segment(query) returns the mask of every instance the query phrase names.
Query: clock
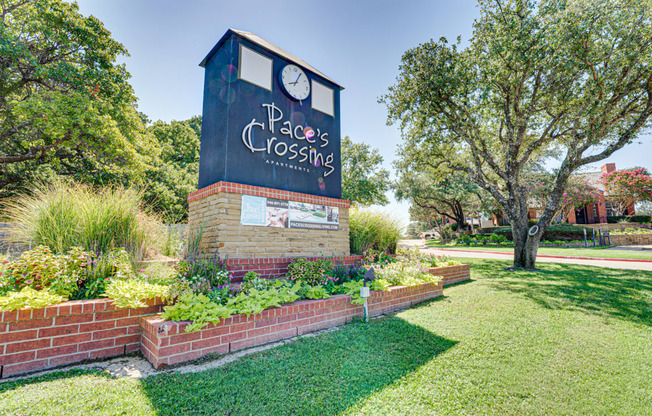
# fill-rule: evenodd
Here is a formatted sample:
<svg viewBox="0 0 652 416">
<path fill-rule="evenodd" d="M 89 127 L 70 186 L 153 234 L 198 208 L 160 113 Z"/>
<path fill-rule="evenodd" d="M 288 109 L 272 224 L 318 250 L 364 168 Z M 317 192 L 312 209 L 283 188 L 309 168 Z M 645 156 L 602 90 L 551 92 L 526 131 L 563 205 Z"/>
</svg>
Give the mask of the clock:
<svg viewBox="0 0 652 416">
<path fill-rule="evenodd" d="M 293 99 L 299 101 L 304 100 L 310 95 L 310 83 L 308 78 L 303 70 L 297 66 L 292 64 L 289 64 L 284 67 L 280 73 L 280 84 L 287 95 Z"/>
</svg>

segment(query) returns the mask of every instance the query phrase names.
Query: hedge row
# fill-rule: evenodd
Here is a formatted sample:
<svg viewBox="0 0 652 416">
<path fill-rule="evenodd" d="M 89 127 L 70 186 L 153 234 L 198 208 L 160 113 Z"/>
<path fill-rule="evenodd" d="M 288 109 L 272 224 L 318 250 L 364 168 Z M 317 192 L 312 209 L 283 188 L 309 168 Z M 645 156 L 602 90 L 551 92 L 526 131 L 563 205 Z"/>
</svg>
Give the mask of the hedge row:
<svg viewBox="0 0 652 416">
<path fill-rule="evenodd" d="M 607 223 L 618 223 L 623 221 L 630 222 L 643 223 L 647 223 L 652 222 L 652 216 L 644 215 L 635 215 L 631 216 L 607 216 Z"/>
<path fill-rule="evenodd" d="M 558 240 L 565 241 L 584 240 L 584 227 L 572 225 L 555 225 L 547 228 L 543 235 L 542 240 L 547 240 L 551 241 Z M 479 230 L 483 233 L 495 233 L 501 235 L 505 235 L 508 240 L 513 240 L 511 227 L 490 227 Z M 587 229 L 587 236 L 592 236 L 592 229 Z"/>
</svg>

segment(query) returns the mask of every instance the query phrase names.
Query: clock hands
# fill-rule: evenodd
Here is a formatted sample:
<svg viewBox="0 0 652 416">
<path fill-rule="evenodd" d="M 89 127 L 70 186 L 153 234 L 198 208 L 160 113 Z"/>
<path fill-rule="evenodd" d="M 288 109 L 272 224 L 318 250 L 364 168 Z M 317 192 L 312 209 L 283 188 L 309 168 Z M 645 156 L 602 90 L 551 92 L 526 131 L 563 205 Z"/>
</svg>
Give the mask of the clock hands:
<svg viewBox="0 0 652 416">
<path fill-rule="evenodd" d="M 302 74 L 303 73 L 299 73 L 299 75 L 295 81 L 293 82 L 287 83 L 290 84 L 296 85 L 298 82 Z"/>
</svg>

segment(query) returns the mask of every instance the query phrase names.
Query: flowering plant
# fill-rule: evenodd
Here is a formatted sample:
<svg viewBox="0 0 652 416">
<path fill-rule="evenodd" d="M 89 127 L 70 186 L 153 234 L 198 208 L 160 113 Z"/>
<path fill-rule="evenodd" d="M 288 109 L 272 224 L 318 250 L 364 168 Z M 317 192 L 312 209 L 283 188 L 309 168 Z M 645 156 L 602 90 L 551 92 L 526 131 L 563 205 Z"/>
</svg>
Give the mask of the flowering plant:
<svg viewBox="0 0 652 416">
<path fill-rule="evenodd" d="M 602 174 L 601 181 L 605 187 L 605 192 L 608 198 L 612 208 L 616 211 L 617 215 L 624 215 L 625 210 L 635 202 L 652 201 L 652 177 L 645 168 L 631 168 Z"/>
</svg>

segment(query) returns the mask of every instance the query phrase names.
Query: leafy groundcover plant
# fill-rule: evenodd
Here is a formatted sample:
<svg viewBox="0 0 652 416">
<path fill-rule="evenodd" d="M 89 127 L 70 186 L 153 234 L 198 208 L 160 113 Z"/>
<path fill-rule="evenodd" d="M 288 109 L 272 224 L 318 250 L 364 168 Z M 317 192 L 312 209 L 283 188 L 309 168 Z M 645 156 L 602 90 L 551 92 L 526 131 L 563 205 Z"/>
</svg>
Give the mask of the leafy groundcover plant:
<svg viewBox="0 0 652 416">
<path fill-rule="evenodd" d="M 349 294 L 355 304 L 365 303 L 359 295 L 365 274 L 373 266 L 377 276 L 369 284 L 371 290 L 381 291 L 395 285 L 411 286 L 426 282 L 436 282 L 439 278 L 429 274 L 426 270 L 434 265 L 457 264 L 449 259 L 424 255 L 416 251 L 406 251 L 395 257 L 378 252 L 366 254 L 367 263 L 362 266 L 344 265 L 335 257 L 313 261 L 297 258 L 289 265 L 287 279 L 265 279 L 253 271 L 246 274 L 243 284 L 237 285 L 232 283 L 233 278 L 219 258 L 203 256 L 199 253 L 182 261 L 174 268 L 148 269 L 134 270 L 124 249 L 107 254 L 89 253 L 76 247 L 66 254 L 54 254 L 46 247 L 38 247 L 13 262 L 5 261 L 0 264 L 0 310 L 10 310 L 25 307 L 41 307 L 72 298 L 108 297 L 114 300 L 116 306 L 123 308 L 145 307 L 143 300 L 160 297 L 166 302 L 162 318 L 175 321 L 192 321 L 186 328 L 186 332 L 196 331 L 211 323 L 215 324 L 232 315 L 238 314 L 255 315 L 270 307 L 275 307 L 301 299 L 326 299 L 337 294 Z"/>
</svg>

